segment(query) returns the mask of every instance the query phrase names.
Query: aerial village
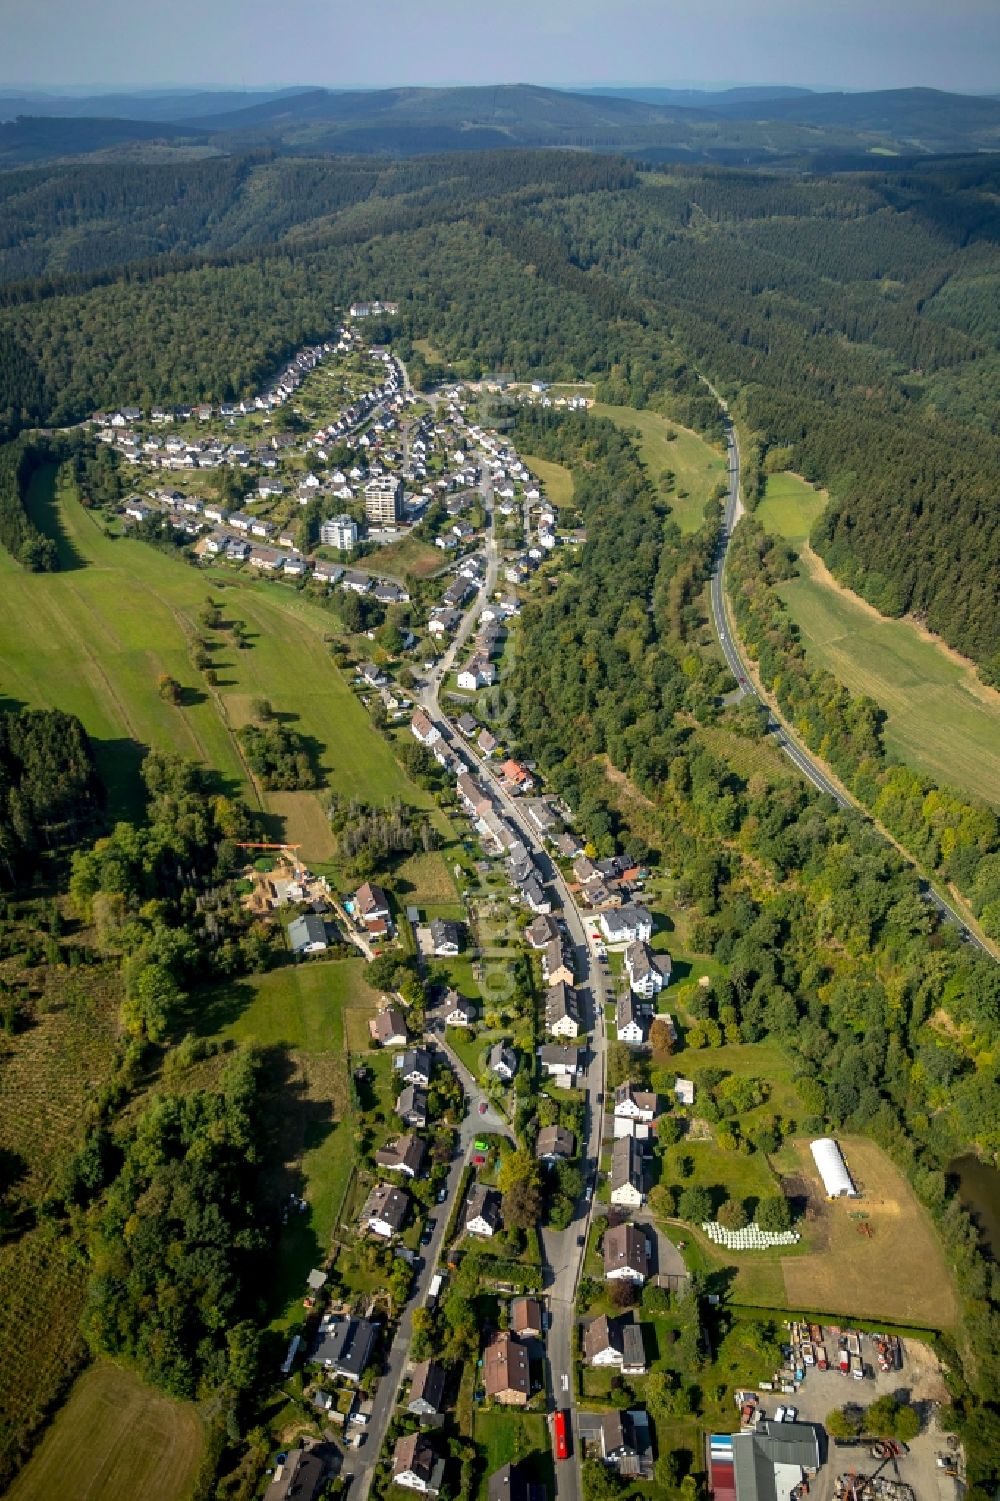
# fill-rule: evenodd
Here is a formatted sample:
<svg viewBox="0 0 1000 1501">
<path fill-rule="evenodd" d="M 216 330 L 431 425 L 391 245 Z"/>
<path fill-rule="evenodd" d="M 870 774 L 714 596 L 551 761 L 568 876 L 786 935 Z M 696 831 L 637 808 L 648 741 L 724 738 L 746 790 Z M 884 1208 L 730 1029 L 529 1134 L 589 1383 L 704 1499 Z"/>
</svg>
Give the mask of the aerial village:
<svg viewBox="0 0 1000 1501">
<path fill-rule="evenodd" d="M 284 923 L 290 954 L 306 965 L 341 948 L 382 967 L 366 1055 L 353 1057 L 352 1087 L 376 1124 L 360 1148 L 348 1223 L 302 1287 L 303 1320 L 287 1344 L 282 1369 L 314 1416 L 314 1428 L 276 1458 L 267 1477 L 266 1501 L 322 1496 L 333 1479 L 345 1494 L 382 1497 L 407 1491 L 508 1501 L 580 1494 L 573 1476 L 583 1463 L 583 1495 L 673 1495 L 686 1475 L 701 1474 L 717 1501 L 803 1501 L 809 1494 L 863 1501 L 950 1501 L 960 1460 L 932 1423 L 917 1441 L 863 1438 L 865 1408 L 934 1384 L 936 1367 L 893 1331 L 843 1327 L 811 1316 L 770 1321 L 732 1388 L 712 1364 L 735 1338 L 718 1317 L 719 1293 L 705 1293 L 706 1244 L 739 1259 L 799 1245 L 802 1219 L 786 1203 L 749 1211 L 734 1191 L 720 1207 L 690 1178 L 692 1157 L 727 1128 L 727 1080 L 701 1068 L 683 1069 L 685 1023 L 669 1003 L 676 965 L 661 883 L 629 850 L 596 850 L 576 833 L 574 813 L 509 742 L 501 695 L 526 601 L 567 566 L 586 538 L 571 505 L 557 506 L 510 438 L 481 417 L 479 389 L 454 384 L 428 398 L 412 390 L 399 357 L 364 338 L 367 319 L 393 317 L 393 302 L 356 303 L 331 341 L 301 350 L 259 396 L 237 403 L 95 414 L 95 426 L 135 479 L 119 520 L 145 537 L 172 531 L 206 570 L 256 571 L 280 586 L 359 600 L 353 617 L 360 638 L 397 605 L 409 607 L 394 662 L 358 660 L 354 685 L 363 702 L 409 733 L 447 789 L 477 880 L 464 879 L 460 918 L 401 903 L 375 879 L 341 891 L 288 850 L 246 866 L 243 903 Z M 870 1230 L 865 1192 L 841 1143 L 817 1137 L 802 1158 L 803 1198 L 853 1216 L 859 1244 Z M 685 1382 L 695 1369 L 720 1386 L 710 1430 L 692 1416 Z M 392 954 L 414 955 L 425 983 L 411 992 L 380 982 Z M 465 1436 L 471 1431 L 507 1457 L 487 1474 Z M 535 387 L 512 399 L 586 405 L 587 397 Z M 236 476 L 237 498 L 211 498 L 213 472 Z M 532 1439 L 524 1456 L 509 1439 L 513 1412 Z M 416 541 L 422 548 L 418 585 L 403 563 Z M 835 1408 L 846 1414 L 840 1436 L 823 1426 Z M 709 1016 L 710 975 L 699 987 Z M 490 992 L 491 962 L 504 984 Z"/>
</svg>

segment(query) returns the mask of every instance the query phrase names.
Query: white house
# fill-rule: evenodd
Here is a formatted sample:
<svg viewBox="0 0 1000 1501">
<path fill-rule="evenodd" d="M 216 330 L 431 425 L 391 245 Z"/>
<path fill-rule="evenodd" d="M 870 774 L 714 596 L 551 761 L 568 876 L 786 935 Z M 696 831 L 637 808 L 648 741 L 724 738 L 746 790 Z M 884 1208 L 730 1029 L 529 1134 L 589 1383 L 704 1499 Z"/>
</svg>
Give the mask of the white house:
<svg viewBox="0 0 1000 1501">
<path fill-rule="evenodd" d="M 465 1232 L 491 1239 L 499 1225 L 499 1197 L 495 1191 L 476 1183 L 470 1191 L 467 1202 L 465 1221 Z"/>
<path fill-rule="evenodd" d="M 629 990 L 618 995 L 616 1006 L 616 1022 L 617 1040 L 635 1046 L 643 1044 L 646 1037 L 645 1020 L 642 1009 L 633 993 Z"/>
<path fill-rule="evenodd" d="M 417 709 L 412 716 L 410 724 L 411 732 L 420 744 L 429 748 L 441 740 L 441 733 L 423 709 Z"/>
<path fill-rule="evenodd" d="M 420 1432 L 398 1439 L 393 1456 L 392 1480 L 394 1484 L 427 1495 L 436 1495 L 440 1489 L 444 1471 L 444 1461 L 438 1457 L 429 1440 Z"/>
<path fill-rule="evenodd" d="M 624 962 L 632 991 L 649 1000 L 661 991 L 669 982 L 672 965 L 668 954 L 654 954 L 643 941 L 637 941 L 629 944 L 624 953 Z"/>
<path fill-rule="evenodd" d="M 641 1148 L 633 1136 L 626 1136 L 614 1140 L 610 1178 L 610 1201 L 615 1205 L 633 1208 L 641 1207 L 645 1200 L 643 1189 L 643 1160 Z"/>
<path fill-rule="evenodd" d="M 600 922 L 606 940 L 609 945 L 624 945 L 639 942 L 648 943 L 652 936 L 652 917 L 645 908 L 637 904 L 628 904 L 620 908 L 602 912 L 600 916 Z"/>
</svg>

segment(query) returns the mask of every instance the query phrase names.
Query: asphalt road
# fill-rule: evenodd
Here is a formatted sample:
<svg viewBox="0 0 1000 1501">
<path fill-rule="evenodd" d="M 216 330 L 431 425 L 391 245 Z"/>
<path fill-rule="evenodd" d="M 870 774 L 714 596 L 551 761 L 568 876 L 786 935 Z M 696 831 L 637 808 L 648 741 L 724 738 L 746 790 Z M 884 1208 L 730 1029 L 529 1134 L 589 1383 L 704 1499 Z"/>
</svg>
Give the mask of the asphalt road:
<svg viewBox="0 0 1000 1501">
<path fill-rule="evenodd" d="M 759 698 L 730 619 L 725 597 L 725 571 L 729 545 L 742 510 L 740 499 L 740 456 L 737 436 L 723 403 L 729 466 L 729 493 L 710 582 L 710 594 L 713 625 L 728 664 L 738 683 L 736 698 L 748 697 Z M 769 714 L 768 729 L 785 754 L 818 791 L 832 798 L 840 808 L 857 810 L 868 819 L 867 812 L 841 791 L 818 762 L 813 759 L 793 736 L 787 724 L 771 705 L 766 705 Z M 971 943 L 983 953 L 993 957 L 986 945 L 967 927 L 963 918 L 925 879 L 921 879 L 921 895 L 946 921 L 957 926 L 963 939 Z"/>
<path fill-rule="evenodd" d="M 497 782 L 493 768 L 447 719 L 438 704 L 441 684 L 496 586 L 499 559 L 494 534 L 491 488 L 485 479 L 484 494 L 490 519 L 486 584 L 471 605 L 451 646 L 429 674 L 420 696 L 422 706 L 440 730 L 446 742 L 480 778 L 503 813 L 516 828 L 541 869 L 573 949 L 583 1023 L 591 1028 L 591 1042 L 586 1051 L 583 1084 L 587 1109 L 587 1138 L 580 1159 L 586 1185 L 595 1185 L 601 1146 L 606 1065 L 606 1041 L 604 1025 L 605 972 L 591 945 L 584 920 L 563 877 L 542 845 L 519 800 L 510 796 Z M 556 1465 L 556 1501 L 580 1501 L 582 1494 L 572 1363 L 573 1327 L 576 1289 L 582 1267 L 593 1204 L 585 1189 L 570 1226 L 562 1232 L 542 1232 L 543 1268 L 549 1319 L 546 1342 L 550 1410 L 568 1409 L 573 1437 L 572 1460 Z"/>
</svg>

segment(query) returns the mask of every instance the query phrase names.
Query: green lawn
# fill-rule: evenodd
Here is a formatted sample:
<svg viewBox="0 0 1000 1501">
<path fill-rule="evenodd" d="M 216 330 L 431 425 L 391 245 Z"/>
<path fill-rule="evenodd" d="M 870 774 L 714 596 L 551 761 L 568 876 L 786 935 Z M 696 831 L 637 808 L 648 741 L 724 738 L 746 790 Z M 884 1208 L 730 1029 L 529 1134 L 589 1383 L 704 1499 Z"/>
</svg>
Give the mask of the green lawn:
<svg viewBox="0 0 1000 1501">
<path fill-rule="evenodd" d="M 590 409 L 594 415 L 608 418 L 621 427 L 638 429 L 639 435 L 639 454 L 653 481 L 659 482 L 667 469 L 675 475 L 675 487 L 667 497 L 674 517 L 683 533 L 695 532 L 702 523 L 704 506 L 720 481 L 726 479 L 727 467 L 724 455 L 696 433 L 655 412 L 597 403 Z"/>
<path fill-rule="evenodd" d="M 573 476 L 570 470 L 560 464 L 528 454 L 522 454 L 523 460 L 541 482 L 547 500 L 557 508 L 570 506 L 573 502 L 574 486 Z"/>
<path fill-rule="evenodd" d="M 886 711 L 885 742 L 889 753 L 960 790 L 993 803 L 1000 803 L 1000 694 L 981 685 L 972 669 L 906 621 L 879 617 L 849 593 L 830 584 L 823 570 L 804 554 L 799 577 L 780 586 L 780 594 L 802 636 L 808 662 L 819 662 L 854 692 L 868 694 Z"/>
<path fill-rule="evenodd" d="M 277 1328 L 297 1321 L 306 1273 L 327 1256 L 338 1212 L 354 1161 L 354 1128 L 348 1084 L 349 1048 L 367 1037 L 367 1019 L 373 1014 L 376 997 L 365 982 L 363 960 L 317 960 L 256 975 L 196 997 L 192 1005 L 200 1032 L 229 1041 L 288 1051 L 287 1109 L 282 1122 L 282 1147 L 288 1184 L 308 1202 L 307 1212 L 290 1216 L 279 1243 L 272 1303 Z"/>
<path fill-rule="evenodd" d="M 767 476 L 764 496 L 753 513 L 767 532 L 797 544 L 807 539 L 813 523 L 825 508 L 828 498 L 825 492 L 816 490 L 804 480 L 791 472 Z"/>
<path fill-rule="evenodd" d="M 474 1439 L 485 1459 L 485 1471 L 480 1491 L 480 1497 L 486 1498 L 488 1477 L 504 1464 L 517 1461 L 526 1463 L 530 1477 L 537 1483 L 546 1484 L 549 1496 L 554 1494 L 554 1479 L 551 1443 L 545 1416 L 539 1413 L 530 1414 L 496 1408 L 490 1411 L 477 1410 L 474 1419 Z"/>
<path fill-rule="evenodd" d="M 33 478 L 31 502 L 34 512 L 58 538 L 67 567 L 55 574 L 35 575 L 8 567 L 0 597 L 0 670 L 8 697 L 33 707 L 57 707 L 78 714 L 92 739 L 114 818 L 136 813 L 141 807 L 140 763 L 150 745 L 201 760 L 254 805 L 257 800 L 231 732 L 248 718 L 251 698 L 264 696 L 310 740 L 323 783 L 345 796 L 381 802 L 398 795 L 415 806 L 433 807 L 432 797 L 406 779 L 387 742 L 373 731 L 365 710 L 331 660 L 324 637 L 333 629 L 334 618 L 294 590 L 269 583 L 205 574 L 136 540 L 106 536 L 99 520 L 65 490 L 53 497 L 55 470 L 46 466 Z M 307 858 L 326 860 L 332 851 L 320 793 L 263 794 L 275 831 L 302 843 Z M 250 650 L 238 651 L 226 629 L 208 634 L 219 685 L 212 690 L 189 662 L 190 640 L 200 628 L 196 616 L 209 593 L 221 602 L 225 620 L 244 619 L 253 642 Z M 182 704 L 175 706 L 160 699 L 156 679 L 165 672 L 182 684 Z"/>
</svg>

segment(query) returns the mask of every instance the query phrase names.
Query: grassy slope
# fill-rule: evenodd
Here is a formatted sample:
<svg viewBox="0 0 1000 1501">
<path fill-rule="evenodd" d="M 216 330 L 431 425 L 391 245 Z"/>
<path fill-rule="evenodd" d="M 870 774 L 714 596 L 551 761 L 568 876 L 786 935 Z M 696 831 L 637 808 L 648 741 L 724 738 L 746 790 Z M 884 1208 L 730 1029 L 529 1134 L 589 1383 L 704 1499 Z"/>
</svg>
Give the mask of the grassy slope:
<svg viewBox="0 0 1000 1501">
<path fill-rule="evenodd" d="M 763 498 L 753 513 L 767 532 L 799 544 L 807 539 L 812 525 L 824 509 L 827 501 L 826 492 L 817 490 L 792 472 L 768 476 Z"/>
<path fill-rule="evenodd" d="M 820 563 L 804 550 L 798 577 L 781 586 L 779 591 L 801 633 L 809 657 L 830 670 L 853 691 L 867 693 L 887 712 L 885 735 L 887 749 L 901 759 L 959 789 L 995 803 L 1000 800 L 1000 695 L 985 688 L 957 656 L 919 632 L 909 621 L 887 619 L 878 615 L 848 592 L 830 583 Z M 803 542 L 821 497 L 793 476 L 780 476 L 781 487 L 772 494 L 773 479 L 757 514 L 764 524 L 794 542 Z"/>
<path fill-rule="evenodd" d="M 9 1492 L 13 1501 L 47 1501 L 50 1497 L 72 1495 L 75 1501 L 151 1501 L 177 1501 L 189 1494 L 198 1466 L 202 1442 L 201 1426 L 194 1405 L 178 1403 L 144 1385 L 135 1375 L 102 1362 L 80 1376 L 69 1399 L 56 1418 L 35 1455 Z"/>
<path fill-rule="evenodd" d="M 0 670 L 7 695 L 32 706 L 55 706 L 78 714 L 94 741 L 100 768 L 109 789 L 113 817 L 135 812 L 140 805 L 139 768 L 143 747 L 153 745 L 201 759 L 254 801 L 230 728 L 246 720 L 252 696 L 264 696 L 314 743 L 324 782 L 342 794 L 382 802 L 397 794 L 413 805 L 430 806 L 430 797 L 405 779 L 386 742 L 371 731 L 367 715 L 330 659 L 324 638 L 333 621 L 319 606 L 280 585 L 240 580 L 223 591 L 219 581 L 130 538 L 111 539 L 71 494 L 59 495 L 55 517 L 63 532 L 63 553 L 78 564 L 53 575 L 31 575 L 14 568 L 7 572 L 0 596 Z M 197 629 L 197 612 L 210 592 L 222 601 L 225 618 L 243 618 L 252 636 L 252 650 L 235 651 L 227 632 L 214 633 L 213 663 L 220 677 L 214 694 L 189 663 L 189 641 Z M 288 817 L 309 858 L 328 858 L 329 836 L 317 793 L 264 795 L 269 810 Z M 187 690 L 181 707 L 164 703 L 157 694 L 157 677 L 166 671 Z M 45 509 L 54 473 L 50 468 L 36 476 L 34 504 Z"/>
<path fill-rule="evenodd" d="M 594 415 L 606 417 L 622 427 L 639 429 L 639 454 L 653 480 L 658 482 L 665 470 L 671 470 L 676 478 L 676 487 L 668 498 L 672 512 L 683 533 L 695 532 L 701 524 L 703 508 L 719 481 L 726 477 L 725 457 L 696 433 L 655 412 L 597 403 L 590 409 Z M 676 439 L 668 441 L 667 432 L 676 432 Z M 686 497 L 679 496 L 681 491 L 688 492 Z"/>
<path fill-rule="evenodd" d="M 523 454 L 522 459 L 541 482 L 547 500 L 557 508 L 572 505 L 574 486 L 572 472 L 563 465 L 528 454 Z"/>
</svg>

